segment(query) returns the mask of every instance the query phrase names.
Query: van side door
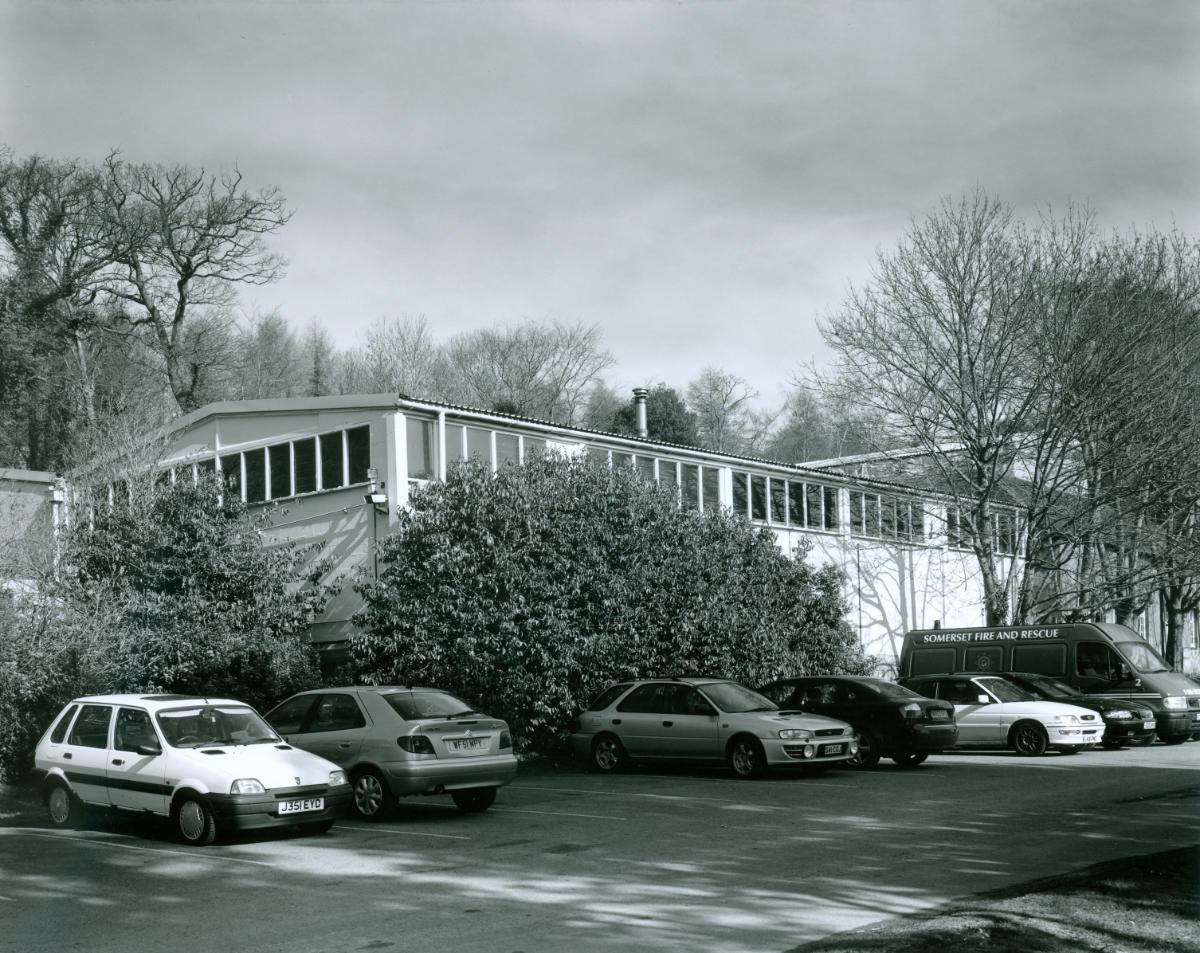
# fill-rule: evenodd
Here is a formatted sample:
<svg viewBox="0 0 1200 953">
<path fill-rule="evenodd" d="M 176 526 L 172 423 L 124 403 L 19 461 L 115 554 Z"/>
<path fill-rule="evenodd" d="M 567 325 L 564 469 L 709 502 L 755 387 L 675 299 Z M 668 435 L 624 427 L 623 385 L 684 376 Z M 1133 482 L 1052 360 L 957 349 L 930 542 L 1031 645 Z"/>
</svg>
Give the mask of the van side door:
<svg viewBox="0 0 1200 953">
<path fill-rule="evenodd" d="M 1132 677 L 1127 665 L 1109 644 L 1098 641 L 1080 641 L 1075 644 L 1075 658 L 1073 683 L 1084 693 L 1119 698 L 1128 698 L 1133 690 Z"/>
</svg>

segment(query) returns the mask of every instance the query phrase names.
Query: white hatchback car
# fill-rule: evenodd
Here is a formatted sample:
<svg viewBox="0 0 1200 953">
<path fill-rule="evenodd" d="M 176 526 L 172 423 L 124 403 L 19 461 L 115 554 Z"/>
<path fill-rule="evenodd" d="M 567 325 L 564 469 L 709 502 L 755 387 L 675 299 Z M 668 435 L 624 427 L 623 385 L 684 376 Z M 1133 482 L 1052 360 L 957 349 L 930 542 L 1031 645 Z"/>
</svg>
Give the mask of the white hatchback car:
<svg viewBox="0 0 1200 953">
<path fill-rule="evenodd" d="M 1036 756 L 1051 748 L 1070 754 L 1100 744 L 1104 735 L 1104 722 L 1095 711 L 1068 704 L 1041 700 L 1000 676 L 932 675 L 901 679 L 900 684 L 926 697 L 942 699 L 954 704 L 958 735 L 957 748 L 1008 747 L 1023 755 Z"/>
<path fill-rule="evenodd" d="M 67 704 L 36 747 L 35 765 L 44 776 L 44 793 L 50 824 L 59 828 L 74 826 L 83 806 L 168 816 L 180 838 L 190 845 L 208 845 L 224 832 L 281 826 L 297 826 L 307 832 L 324 832 L 348 809 L 351 790 L 343 771 L 329 761 L 286 744 L 252 708 L 239 701 L 179 695 L 114 694 L 78 698 Z"/>
</svg>

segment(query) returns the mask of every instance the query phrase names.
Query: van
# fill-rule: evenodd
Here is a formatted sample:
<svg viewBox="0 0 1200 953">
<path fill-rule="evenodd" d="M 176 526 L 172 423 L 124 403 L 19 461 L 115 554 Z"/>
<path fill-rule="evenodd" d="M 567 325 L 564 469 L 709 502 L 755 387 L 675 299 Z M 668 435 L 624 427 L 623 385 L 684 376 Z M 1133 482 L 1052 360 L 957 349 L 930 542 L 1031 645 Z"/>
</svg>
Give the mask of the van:
<svg viewBox="0 0 1200 953">
<path fill-rule="evenodd" d="M 1173 670 L 1150 644 L 1128 627 L 1117 624 L 1088 622 L 1029 626 L 912 630 L 904 636 L 899 663 L 899 678 L 944 674 L 1021 672 L 1053 676 L 1094 697 L 1136 700 L 1154 709 L 1158 739 L 1170 745 L 1200 736 L 1200 688 L 1183 674 Z"/>
</svg>

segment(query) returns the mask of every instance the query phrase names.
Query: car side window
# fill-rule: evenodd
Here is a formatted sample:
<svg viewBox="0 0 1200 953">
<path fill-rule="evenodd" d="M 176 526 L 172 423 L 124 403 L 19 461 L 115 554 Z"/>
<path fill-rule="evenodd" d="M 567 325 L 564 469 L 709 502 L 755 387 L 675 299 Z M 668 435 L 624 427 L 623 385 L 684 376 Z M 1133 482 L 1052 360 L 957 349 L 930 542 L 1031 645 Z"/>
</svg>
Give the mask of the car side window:
<svg viewBox="0 0 1200 953">
<path fill-rule="evenodd" d="M 607 708 L 621 695 L 629 689 L 629 684 L 625 683 L 612 686 L 606 689 L 589 704 L 587 710 L 590 711 L 600 711 Z"/>
<path fill-rule="evenodd" d="M 68 738 L 68 744 L 94 748 L 107 748 L 108 742 L 109 727 L 112 717 L 113 709 L 107 705 L 83 705 Z"/>
<path fill-rule="evenodd" d="M 148 713 L 141 710 L 121 707 L 118 711 L 114 733 L 113 749 L 130 752 L 136 752 L 140 746 L 159 746 L 159 742 L 154 730 Z"/>
<path fill-rule="evenodd" d="M 639 687 L 629 694 L 617 707 L 617 711 L 628 713 L 651 713 L 666 712 L 670 710 L 667 706 L 669 700 L 664 691 L 672 686 L 661 683 L 652 683 Z"/>
<path fill-rule="evenodd" d="M 1076 669 L 1079 676 L 1098 679 L 1105 683 L 1114 681 L 1118 670 L 1119 660 L 1114 651 L 1107 644 L 1095 642 L 1079 642 L 1076 648 Z"/>
<path fill-rule="evenodd" d="M 279 734 L 295 734 L 301 732 L 306 718 L 319 697 L 315 695 L 299 695 L 287 700 L 268 713 L 266 720 Z"/>
<path fill-rule="evenodd" d="M 696 689 L 686 686 L 675 686 L 674 714 L 687 715 L 707 716 L 715 714 L 715 709 Z"/>
<path fill-rule="evenodd" d="M 352 695 L 342 693 L 322 694 L 308 731 L 313 732 L 321 732 L 357 729 L 365 726 L 365 720 L 356 700 Z"/>
<path fill-rule="evenodd" d="M 50 739 L 55 744 L 61 743 L 65 737 L 72 718 L 78 709 L 79 705 L 70 705 L 62 715 L 53 729 Z"/>
<path fill-rule="evenodd" d="M 955 704 L 970 705 L 978 704 L 978 695 L 983 694 L 982 689 L 968 681 L 941 682 L 941 692 L 938 696 Z"/>
<path fill-rule="evenodd" d="M 812 683 L 805 688 L 805 702 L 810 705 L 830 705 L 838 702 L 838 688 L 836 683 L 822 681 Z"/>
</svg>

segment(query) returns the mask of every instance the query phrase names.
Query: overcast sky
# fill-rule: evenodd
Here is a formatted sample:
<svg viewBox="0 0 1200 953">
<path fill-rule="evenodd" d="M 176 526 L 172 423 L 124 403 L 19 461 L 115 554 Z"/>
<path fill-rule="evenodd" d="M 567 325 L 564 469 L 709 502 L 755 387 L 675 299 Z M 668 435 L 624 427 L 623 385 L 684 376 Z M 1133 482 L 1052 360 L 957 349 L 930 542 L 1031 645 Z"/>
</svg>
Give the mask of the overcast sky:
<svg viewBox="0 0 1200 953">
<path fill-rule="evenodd" d="M 1192 2 L 793 2 L 89 3 L 0 1 L 0 141 L 17 152 L 99 159 L 113 146 L 135 161 L 186 162 L 216 169 L 237 162 L 250 184 L 278 184 L 296 211 L 274 246 L 291 260 L 280 284 L 243 293 L 245 307 L 280 311 L 299 326 L 316 316 L 346 345 L 379 316 L 426 315 L 439 337 L 493 323 L 554 318 L 600 324 L 618 363 L 612 381 L 622 387 L 661 380 L 681 386 L 707 363 L 741 374 L 772 398 L 801 364 L 824 356 L 815 320 L 867 276 L 872 257 L 941 196 L 982 187 L 1022 209 L 1087 202 L 1105 225 L 1200 228 L 1200 6 Z"/>
</svg>

